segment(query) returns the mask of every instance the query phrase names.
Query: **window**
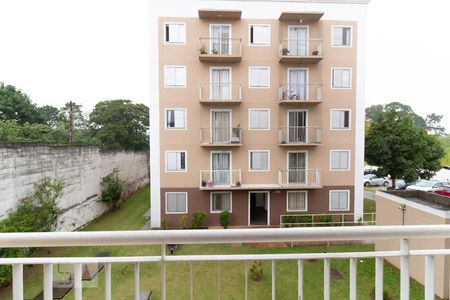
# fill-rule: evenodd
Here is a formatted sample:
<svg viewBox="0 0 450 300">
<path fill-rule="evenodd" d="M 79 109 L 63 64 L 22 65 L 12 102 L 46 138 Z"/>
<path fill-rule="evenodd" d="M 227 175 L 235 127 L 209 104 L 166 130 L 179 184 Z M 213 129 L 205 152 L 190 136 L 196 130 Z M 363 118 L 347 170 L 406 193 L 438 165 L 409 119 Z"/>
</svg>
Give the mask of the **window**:
<svg viewBox="0 0 450 300">
<path fill-rule="evenodd" d="M 332 71 L 332 88 L 351 88 L 351 69 L 349 68 L 333 68 Z"/>
<path fill-rule="evenodd" d="M 298 191 L 292 192 L 288 191 L 287 194 L 287 211 L 307 211 L 307 192 L 305 191 Z"/>
<path fill-rule="evenodd" d="M 332 29 L 332 46 L 341 47 L 351 47 L 351 27 L 345 26 L 333 26 Z"/>
<path fill-rule="evenodd" d="M 164 40 L 165 44 L 184 44 L 185 42 L 185 24 L 183 23 L 165 23 L 165 31 Z"/>
<path fill-rule="evenodd" d="M 211 195 L 211 213 L 219 213 L 223 211 L 227 211 L 231 212 L 232 210 L 232 197 L 231 192 L 212 192 Z"/>
<path fill-rule="evenodd" d="M 252 88 L 269 88 L 270 86 L 270 68 L 268 67 L 249 67 L 249 87 Z"/>
<path fill-rule="evenodd" d="M 350 192 L 347 190 L 343 191 L 337 190 L 331 190 L 329 196 L 329 210 L 332 211 L 348 211 L 349 209 L 349 198 Z"/>
<path fill-rule="evenodd" d="M 350 129 L 350 110 L 331 110 L 331 129 L 333 130 L 346 129 Z"/>
<path fill-rule="evenodd" d="M 259 24 L 257 25 L 250 25 L 249 28 L 249 43 L 250 45 L 269 46 L 270 44 L 270 25 L 263 25 Z"/>
<path fill-rule="evenodd" d="M 184 151 L 167 151 L 166 154 L 166 172 L 183 172 L 187 170 L 186 165 L 186 152 Z"/>
<path fill-rule="evenodd" d="M 184 66 L 164 66 L 164 81 L 165 87 L 186 87 L 186 67 Z"/>
<path fill-rule="evenodd" d="M 250 151 L 249 152 L 249 170 L 252 171 L 269 171 L 269 151 L 267 150 L 252 150 Z"/>
<path fill-rule="evenodd" d="M 166 109 L 166 129 L 186 129 L 186 109 L 180 109 L 176 108 L 178 109 Z"/>
<path fill-rule="evenodd" d="M 249 112 L 249 129 L 252 130 L 269 130 L 270 128 L 270 120 L 269 122 L 270 116 L 270 111 L 267 109 L 250 109 Z"/>
<path fill-rule="evenodd" d="M 166 214 L 176 214 L 187 213 L 187 193 L 185 192 L 168 192 L 165 194 L 166 206 Z"/>
<path fill-rule="evenodd" d="M 332 150 L 331 153 L 331 167 L 330 167 L 332 171 L 348 171 L 350 168 L 349 164 L 350 160 L 350 151 L 346 150 Z"/>
</svg>

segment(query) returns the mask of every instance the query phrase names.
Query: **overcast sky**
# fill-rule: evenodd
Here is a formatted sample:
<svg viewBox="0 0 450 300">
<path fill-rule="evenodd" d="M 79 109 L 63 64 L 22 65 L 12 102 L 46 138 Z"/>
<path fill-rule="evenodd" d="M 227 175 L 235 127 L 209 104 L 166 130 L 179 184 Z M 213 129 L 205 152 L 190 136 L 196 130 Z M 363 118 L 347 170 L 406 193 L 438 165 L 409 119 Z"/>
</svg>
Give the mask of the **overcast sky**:
<svg viewBox="0 0 450 300">
<path fill-rule="evenodd" d="M 124 98 L 147 104 L 149 100 L 148 83 L 148 50 L 147 5 L 146 0 L 0 0 L 0 81 L 14 85 L 30 95 L 33 101 L 40 105 L 49 104 L 60 107 L 69 99 L 82 104 L 86 110 L 91 110 L 94 104 L 100 100 Z M 446 101 L 449 75 L 444 70 L 450 69 L 450 43 L 448 37 L 449 22 L 446 1 L 438 0 L 419 1 L 415 0 L 372 0 L 369 7 L 368 49 L 367 58 L 367 90 L 366 105 L 399 101 L 412 106 L 417 113 L 424 115 L 434 112 L 444 115 L 444 125 L 450 130 L 450 106 Z"/>
</svg>

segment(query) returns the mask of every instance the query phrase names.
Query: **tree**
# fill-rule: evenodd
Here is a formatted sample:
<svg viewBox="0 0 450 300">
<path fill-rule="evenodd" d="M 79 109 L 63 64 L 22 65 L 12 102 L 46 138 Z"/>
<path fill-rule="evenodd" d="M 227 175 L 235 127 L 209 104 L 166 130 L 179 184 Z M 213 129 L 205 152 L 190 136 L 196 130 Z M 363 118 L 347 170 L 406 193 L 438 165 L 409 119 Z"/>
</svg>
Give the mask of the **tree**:
<svg viewBox="0 0 450 300">
<path fill-rule="evenodd" d="M 424 178 L 429 179 L 441 167 L 440 160 L 444 156 L 444 151 L 440 142 L 436 137 L 428 134 L 425 129 L 417 127 L 414 121 L 414 116 L 406 114 L 394 109 L 389 109 L 380 115 L 377 121 L 372 122 L 366 137 L 365 156 L 366 161 L 371 165 L 375 165 L 379 167 L 377 174 L 383 176 L 390 175 L 392 179 L 392 185 L 395 186 L 396 179 L 402 177 L 409 181 L 415 180 L 419 178 Z"/>
<path fill-rule="evenodd" d="M 11 85 L 6 85 L 0 81 L 0 119 L 7 120 L 11 120 L 15 121 L 20 124 L 29 123 L 42 123 L 41 115 L 36 105 L 32 103 L 29 97 L 24 93 L 17 89 Z"/>
<path fill-rule="evenodd" d="M 366 119 L 375 122 L 379 120 L 387 111 L 392 111 L 396 112 L 400 116 L 411 116 L 413 121 L 414 125 L 420 128 L 426 128 L 426 123 L 424 119 L 420 116 L 415 113 L 410 106 L 397 102 L 392 102 L 385 105 L 374 105 L 366 108 Z"/>
<path fill-rule="evenodd" d="M 82 129 L 84 125 L 84 120 L 83 115 L 81 109 L 82 105 L 76 104 L 75 102 L 69 101 L 65 105 L 61 110 L 61 114 L 63 121 L 65 124 L 68 132 L 68 136 L 67 143 L 72 145 L 73 141 L 75 132 L 78 129 Z"/>
<path fill-rule="evenodd" d="M 43 123 L 52 127 L 55 127 L 57 123 L 60 119 L 60 113 L 59 109 L 53 106 L 49 105 L 44 105 L 46 106 L 39 107 L 38 110 L 40 114 L 40 118 L 42 119 Z"/>
<path fill-rule="evenodd" d="M 434 113 L 427 115 L 425 120 L 426 124 L 426 127 L 428 131 L 437 136 L 443 136 L 445 133 L 445 128 L 440 124 L 443 117 L 443 115 L 438 115 Z"/>
<path fill-rule="evenodd" d="M 97 103 L 89 118 L 90 120 L 94 138 L 98 140 L 100 147 L 106 149 L 118 150 L 122 149 L 129 150 L 148 150 L 149 146 L 148 136 L 149 116 L 149 112 L 148 107 L 142 104 L 135 104 L 128 100 L 109 100 Z"/>
</svg>

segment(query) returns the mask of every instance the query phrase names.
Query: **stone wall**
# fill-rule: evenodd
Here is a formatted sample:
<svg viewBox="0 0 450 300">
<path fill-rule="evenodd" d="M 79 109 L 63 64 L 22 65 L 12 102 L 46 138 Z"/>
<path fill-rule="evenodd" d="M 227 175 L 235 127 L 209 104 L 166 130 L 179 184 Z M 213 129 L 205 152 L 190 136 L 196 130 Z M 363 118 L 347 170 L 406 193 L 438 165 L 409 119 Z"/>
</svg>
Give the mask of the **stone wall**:
<svg viewBox="0 0 450 300">
<path fill-rule="evenodd" d="M 58 226 L 58 231 L 71 231 L 81 227 L 104 213 L 107 209 L 107 205 L 99 202 L 101 178 L 107 175 L 116 167 L 120 170 L 120 178 L 126 182 L 125 194 L 130 194 L 142 187 L 149 184 L 149 156 L 147 152 L 120 151 L 100 151 L 96 146 L 51 146 L 40 143 L 0 143 L 0 218 L 4 218 L 7 214 L 17 206 L 18 200 L 33 192 L 33 184 L 39 182 L 43 177 L 60 178 L 64 183 L 63 197 L 59 200 L 59 207 L 62 211 Z"/>
</svg>

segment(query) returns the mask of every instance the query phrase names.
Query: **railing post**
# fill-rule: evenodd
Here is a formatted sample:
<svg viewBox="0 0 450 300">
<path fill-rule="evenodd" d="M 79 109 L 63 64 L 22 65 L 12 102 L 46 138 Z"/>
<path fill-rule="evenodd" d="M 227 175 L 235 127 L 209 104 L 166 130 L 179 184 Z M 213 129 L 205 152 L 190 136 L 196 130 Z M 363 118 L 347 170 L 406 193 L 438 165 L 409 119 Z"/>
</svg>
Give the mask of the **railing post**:
<svg viewBox="0 0 450 300">
<path fill-rule="evenodd" d="M 435 294 L 434 287 L 435 283 L 434 272 L 435 260 L 434 256 L 426 256 L 425 259 L 425 300 L 434 300 L 435 298 Z"/>
<path fill-rule="evenodd" d="M 12 264 L 13 278 L 13 300 L 23 300 L 24 296 L 23 295 L 23 264 L 14 264 L 13 266 Z"/>
<path fill-rule="evenodd" d="M 248 261 L 246 261 L 248 260 L 244 261 L 244 268 L 245 284 L 245 300 L 249 299 L 248 298 Z"/>
<path fill-rule="evenodd" d="M 77 263 L 75 264 L 74 265 L 74 288 L 75 300 L 82 300 L 82 264 L 78 263 Z"/>
<path fill-rule="evenodd" d="M 350 258 L 350 300 L 356 300 L 357 298 L 357 259 L 355 258 Z"/>
<path fill-rule="evenodd" d="M 272 260 L 272 300 L 276 300 L 276 269 L 275 260 Z"/>
<path fill-rule="evenodd" d="M 401 283 L 400 289 L 401 287 L 400 298 L 402 300 L 409 300 L 409 287 L 410 283 L 409 272 L 409 241 L 406 239 L 401 239 L 400 242 L 400 249 L 403 253 L 403 256 L 401 256 L 400 261 L 400 267 L 401 265 L 400 274 L 400 285 Z"/>
<path fill-rule="evenodd" d="M 43 265 L 44 275 L 44 300 L 53 300 L 53 264 L 45 264 Z"/>
<path fill-rule="evenodd" d="M 162 300 L 166 300 L 166 273 L 165 275 L 166 268 L 165 261 L 166 249 L 166 245 L 167 244 L 163 243 L 161 245 L 161 298 Z"/>
<path fill-rule="evenodd" d="M 203 96 L 202 98 L 202 86 L 203 85 L 199 84 L 199 100 L 202 100 Z"/>
<path fill-rule="evenodd" d="M 135 300 L 140 300 L 140 263 L 138 262 L 136 262 L 134 268 L 135 286 L 134 284 L 135 296 Z"/>
<path fill-rule="evenodd" d="M 331 259 L 328 258 L 324 259 L 324 300 L 330 300 L 330 260 Z"/>
<path fill-rule="evenodd" d="M 383 257 L 376 257 L 376 264 L 375 268 L 376 273 L 375 286 L 375 300 L 383 300 L 383 291 L 384 293 L 383 284 Z"/>
<path fill-rule="evenodd" d="M 303 260 L 299 259 L 298 262 L 298 300 L 303 300 Z"/>
<path fill-rule="evenodd" d="M 220 300 L 220 261 L 217 261 L 217 299 Z"/>
<path fill-rule="evenodd" d="M 105 267 L 104 265 L 105 271 L 105 300 L 111 300 L 112 296 L 111 291 L 111 263 L 105 263 Z"/>
<path fill-rule="evenodd" d="M 190 300 L 193 300 L 193 264 L 191 260 L 189 263 L 190 279 Z"/>
</svg>

